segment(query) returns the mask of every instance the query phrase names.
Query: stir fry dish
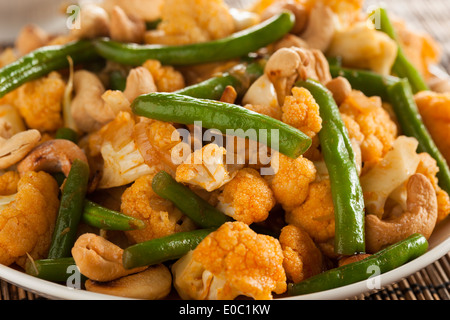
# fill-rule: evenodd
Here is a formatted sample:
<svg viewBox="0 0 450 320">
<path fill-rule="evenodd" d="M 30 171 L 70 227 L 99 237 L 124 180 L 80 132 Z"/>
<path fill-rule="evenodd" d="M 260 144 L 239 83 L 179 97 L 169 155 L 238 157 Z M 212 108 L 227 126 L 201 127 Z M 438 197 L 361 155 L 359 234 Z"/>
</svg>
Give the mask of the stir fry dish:
<svg viewBox="0 0 450 320">
<path fill-rule="evenodd" d="M 450 84 L 431 71 L 440 61 L 440 46 L 428 34 L 415 32 L 406 23 L 382 7 L 367 11 L 362 0 L 258 0 L 245 9 L 230 8 L 223 0 L 106 0 L 74 7 L 80 10 L 66 11 L 74 25 L 59 34 L 49 34 L 36 25 L 23 26 L 15 43 L 0 53 L 0 170 L 0 263 L 45 280 L 91 292 L 137 299 L 185 299 L 189 300 L 272 299 L 293 297 L 340 287 L 368 279 L 374 267 L 381 274 L 397 268 L 427 252 L 429 238 L 450 213 Z"/>
</svg>

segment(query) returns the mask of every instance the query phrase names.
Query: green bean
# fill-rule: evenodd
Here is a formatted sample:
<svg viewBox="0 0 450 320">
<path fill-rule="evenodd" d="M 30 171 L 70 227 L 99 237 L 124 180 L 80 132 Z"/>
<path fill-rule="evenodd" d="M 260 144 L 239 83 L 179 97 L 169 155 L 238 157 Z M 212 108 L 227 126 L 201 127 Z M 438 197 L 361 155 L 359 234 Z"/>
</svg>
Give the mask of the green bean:
<svg viewBox="0 0 450 320">
<path fill-rule="evenodd" d="M 423 122 L 414 99 L 410 84 L 407 79 L 403 79 L 392 85 L 387 88 L 387 91 L 390 98 L 391 104 L 402 132 L 406 135 L 417 139 L 419 143 L 418 148 L 418 152 L 426 152 L 435 159 L 439 168 L 437 175 L 439 184 L 441 188 L 450 194 L 450 171 L 447 162 L 435 144 L 429 132 Z"/>
<path fill-rule="evenodd" d="M 42 47 L 20 58 L 16 61 L 0 69 L 0 98 L 9 92 L 17 88 L 27 82 L 41 77 L 53 71 L 69 67 L 68 55 L 72 58 L 74 64 L 96 60 L 98 57 L 90 41 L 81 40 L 62 45 L 48 46 Z"/>
<path fill-rule="evenodd" d="M 142 95 L 135 99 L 131 106 L 133 113 L 137 115 L 147 117 L 152 119 L 183 124 L 193 124 L 197 121 L 201 121 L 204 128 L 218 130 L 228 135 L 244 137 L 264 144 L 292 158 L 296 158 L 303 154 L 311 146 L 311 139 L 301 131 L 274 118 L 251 111 L 241 106 L 232 104 L 209 100 L 193 98 L 182 95 L 171 93 L 149 93 L 151 94 Z"/>
<path fill-rule="evenodd" d="M 72 141 L 72 142 L 77 143 L 78 141 L 78 133 L 74 130 L 70 128 L 66 127 L 64 127 L 58 129 L 55 135 L 55 139 L 64 139 Z"/>
<path fill-rule="evenodd" d="M 365 248 L 364 217 L 364 202 L 362 190 L 357 172 L 354 154 L 347 130 L 343 122 L 336 104 L 331 93 L 321 84 L 311 80 L 301 81 L 296 84 L 309 90 L 315 99 L 319 106 L 320 115 L 323 120 L 323 125 L 319 134 L 319 138 L 324 159 L 329 173 L 335 214 L 335 252 L 339 254 L 348 255 L 364 252 Z"/>
<path fill-rule="evenodd" d="M 145 223 L 141 220 L 104 207 L 100 205 L 89 200 L 85 200 L 84 204 L 84 208 L 82 217 L 82 221 L 87 224 L 91 226 L 106 230 L 118 230 L 125 231 L 141 229 L 145 227 Z"/>
<path fill-rule="evenodd" d="M 89 167 L 86 162 L 78 159 L 75 159 L 72 164 L 70 171 L 67 177 L 62 190 L 59 210 L 48 255 L 49 260 L 50 259 L 62 258 L 71 256 L 71 249 L 75 241 L 77 229 L 83 211 L 85 195 L 87 190 L 87 186 L 89 177 Z"/>
<path fill-rule="evenodd" d="M 389 96 L 387 90 L 388 86 L 393 84 L 400 80 L 399 78 L 391 76 L 383 76 L 377 73 L 371 71 L 363 70 L 351 69 L 333 66 L 330 66 L 330 72 L 333 78 L 341 76 L 347 79 L 351 85 L 354 90 L 358 90 L 362 92 L 367 96 L 376 96 L 380 97 L 384 101 L 389 101 Z"/>
<path fill-rule="evenodd" d="M 361 281 L 369 278 L 374 272 L 381 274 L 394 269 L 420 256 L 428 250 L 428 243 L 425 237 L 419 234 L 413 234 L 407 238 L 380 251 L 362 260 L 329 270 L 315 276 L 313 276 L 295 284 L 290 283 L 288 286 L 288 293 L 291 295 L 300 295 L 322 291 L 340 287 Z"/>
<path fill-rule="evenodd" d="M 174 93 L 202 99 L 218 100 L 221 98 L 222 94 L 227 86 L 232 86 L 237 92 L 239 96 L 243 96 L 253 82 L 263 74 L 264 70 L 262 63 L 258 62 L 254 62 L 249 64 L 243 63 L 225 73 L 199 83 L 184 88 L 175 92 Z"/>
<path fill-rule="evenodd" d="M 184 185 L 176 181 L 171 175 L 164 171 L 160 171 L 153 177 L 152 184 L 153 191 L 161 197 L 170 201 L 182 212 L 192 220 L 200 227 L 205 228 L 218 227 L 224 223 L 231 220 L 231 218 L 215 208 Z"/>
<path fill-rule="evenodd" d="M 100 39 L 94 42 L 98 54 L 105 58 L 122 64 L 135 66 L 142 65 L 146 60 L 151 59 L 159 60 L 163 64 L 176 66 L 196 64 L 228 60 L 238 58 L 272 43 L 279 39 L 290 31 L 294 24 L 295 18 L 293 14 L 289 12 L 284 12 L 257 25 L 224 38 L 207 42 L 184 45 L 169 46 L 163 45 L 151 45 L 127 44 L 121 43 L 107 39 Z"/>
<path fill-rule="evenodd" d="M 157 264 L 180 258 L 191 250 L 195 249 L 198 244 L 209 234 L 216 229 L 198 229 L 198 230 L 175 233 L 171 235 L 147 241 L 136 244 L 124 249 L 122 259 L 123 265 L 126 269 Z"/>
<path fill-rule="evenodd" d="M 397 42 L 398 49 L 397 56 L 393 66 L 392 70 L 398 77 L 403 78 L 407 78 L 411 85 L 412 89 L 414 93 L 421 91 L 429 90 L 428 86 L 420 73 L 408 59 L 403 49 L 402 48 L 395 29 L 390 20 L 387 12 L 385 8 L 378 8 L 371 14 L 376 18 L 374 19 L 379 19 L 379 24 L 380 30 L 387 34 L 390 38 Z"/>
<path fill-rule="evenodd" d="M 49 259 L 33 260 L 35 261 L 27 260 L 25 267 L 25 272 L 28 274 L 41 279 L 54 282 L 66 282 L 69 277 L 73 276 L 76 266 L 74 259 L 71 257 L 67 257 L 67 258 Z M 86 277 L 80 274 L 80 280 L 83 281 L 87 279 Z M 72 267 L 74 270 L 71 270 Z"/>
</svg>

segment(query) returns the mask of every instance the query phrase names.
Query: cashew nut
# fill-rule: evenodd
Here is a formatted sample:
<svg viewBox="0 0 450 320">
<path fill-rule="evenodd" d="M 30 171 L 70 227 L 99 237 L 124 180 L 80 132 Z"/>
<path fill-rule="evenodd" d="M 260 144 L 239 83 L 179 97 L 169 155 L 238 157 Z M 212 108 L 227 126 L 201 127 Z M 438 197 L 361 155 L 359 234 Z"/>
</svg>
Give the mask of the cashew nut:
<svg viewBox="0 0 450 320">
<path fill-rule="evenodd" d="M 382 220 L 375 215 L 370 214 L 366 215 L 366 251 L 370 253 L 374 253 L 387 246 L 403 239 L 414 233 L 421 233 L 424 237 L 429 238 L 435 226 L 438 212 L 436 193 L 430 181 L 422 174 L 416 173 L 410 177 L 407 183 L 407 210 L 398 216 Z"/>
<path fill-rule="evenodd" d="M 82 6 L 79 14 L 81 15 L 80 24 L 80 28 L 74 28 L 70 31 L 72 35 L 78 38 L 86 38 L 90 39 L 102 36 L 109 36 L 109 20 L 108 13 L 101 7 L 95 4 L 91 3 L 87 3 Z"/>
<path fill-rule="evenodd" d="M 352 91 L 352 87 L 348 80 L 345 78 L 340 76 L 335 78 L 327 83 L 326 82 L 326 87 L 330 90 L 333 95 L 333 97 L 336 102 L 338 106 L 350 95 Z"/>
<path fill-rule="evenodd" d="M 41 135 L 39 131 L 34 129 L 31 129 L 26 131 L 20 132 L 8 139 L 0 138 L 0 169 L 5 169 L 17 163 L 23 159 L 38 143 L 41 138 Z"/>
<path fill-rule="evenodd" d="M 24 55 L 32 51 L 45 45 L 49 42 L 50 38 L 49 34 L 45 31 L 39 27 L 33 24 L 29 24 L 23 27 L 18 36 L 15 43 L 15 47 L 18 51 L 20 55 Z"/>
<path fill-rule="evenodd" d="M 62 172 L 68 177 L 72 164 L 75 159 L 79 159 L 87 162 L 87 158 L 83 150 L 74 143 L 68 140 L 62 139 L 55 139 L 53 140 L 49 140 L 37 146 L 17 165 L 17 169 L 20 174 L 30 171 Z"/>
<path fill-rule="evenodd" d="M 265 67 L 265 73 L 273 84 L 278 97 L 279 106 L 283 104 L 285 96 L 288 95 L 298 76 L 297 70 L 300 68 L 302 62 L 300 57 L 294 49 L 290 48 L 282 48 L 275 52 L 268 60 Z"/>
<path fill-rule="evenodd" d="M 102 237 L 91 233 L 87 233 L 80 236 L 75 243 L 71 252 L 77 266 L 82 274 L 92 280 L 96 281 L 105 282 L 110 281 L 135 273 L 145 270 L 148 267 L 140 267 L 132 269 L 125 269 L 122 262 L 123 249 Z"/>
<path fill-rule="evenodd" d="M 105 90 L 105 89 L 99 78 L 94 73 L 84 70 L 79 70 L 74 73 L 73 80 L 73 88 L 75 93 L 71 105 L 71 114 L 78 129 L 85 132 L 90 132 L 98 129 L 105 123 L 113 119 L 115 115 L 113 112 L 104 106 L 104 102 L 101 97 Z"/>
<path fill-rule="evenodd" d="M 130 70 L 126 83 L 126 87 L 124 91 L 124 94 L 129 101 L 131 102 L 140 95 L 158 91 L 156 86 L 152 75 L 148 69 L 144 67 L 137 67 L 137 68 Z"/>
<path fill-rule="evenodd" d="M 298 34 L 302 32 L 305 28 L 307 24 L 308 18 L 308 13 L 304 6 L 299 3 L 295 1 L 289 0 L 285 0 L 283 1 L 276 1 L 265 10 L 261 15 L 261 19 L 265 20 L 281 12 L 286 10 L 290 11 L 294 14 L 295 18 L 295 23 L 292 29 L 291 28 L 291 33 Z"/>
<path fill-rule="evenodd" d="M 122 8 L 118 6 L 114 6 L 110 14 L 110 36 L 112 40 L 123 42 L 141 43 L 144 41 L 144 37 L 146 29 L 146 26 L 144 20 L 130 15 L 128 16 Z"/>
<path fill-rule="evenodd" d="M 131 70 L 127 78 L 125 92 L 110 90 L 106 91 L 101 81 L 94 73 L 84 70 L 79 70 L 74 73 L 73 83 L 75 95 L 72 101 L 71 108 L 71 114 L 78 129 L 84 132 L 91 132 L 99 129 L 105 124 L 113 120 L 120 111 L 130 111 L 130 103 L 139 95 L 156 91 L 156 87 L 151 74 L 145 67 L 138 67 Z"/>
<path fill-rule="evenodd" d="M 295 47 L 289 48 L 282 48 L 276 51 L 268 60 L 265 67 L 265 73 L 273 84 L 277 92 L 279 105 L 282 105 L 284 101 L 285 96 L 289 94 L 293 85 L 298 78 L 305 80 L 309 78 L 317 80 L 323 83 L 327 83 L 332 79 L 329 70 L 328 61 L 320 50 L 310 49 L 312 50 Z"/>
<path fill-rule="evenodd" d="M 107 282 L 98 282 L 90 279 L 86 281 L 85 286 L 88 291 L 135 299 L 158 300 L 167 296 L 171 292 L 172 276 L 170 270 L 165 265 L 161 264 L 148 267 L 146 270 L 111 281 Z"/>
<path fill-rule="evenodd" d="M 308 44 L 310 48 L 319 50 L 325 52 L 328 48 L 331 43 L 335 31 L 334 20 L 334 14 L 331 8 L 318 1 L 312 9 L 310 13 L 309 21 L 305 31 L 301 34 L 301 38 Z"/>
</svg>

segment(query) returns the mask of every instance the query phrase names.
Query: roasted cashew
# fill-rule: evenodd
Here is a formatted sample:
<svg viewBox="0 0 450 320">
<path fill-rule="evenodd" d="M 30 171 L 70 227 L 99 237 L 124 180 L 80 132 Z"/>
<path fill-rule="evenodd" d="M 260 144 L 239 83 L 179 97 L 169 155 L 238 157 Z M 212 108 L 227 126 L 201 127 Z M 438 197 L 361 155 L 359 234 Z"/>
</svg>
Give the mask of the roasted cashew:
<svg viewBox="0 0 450 320">
<path fill-rule="evenodd" d="M 331 43 L 335 31 L 334 20 L 334 14 L 330 7 L 327 6 L 320 2 L 317 2 L 310 12 L 310 15 L 306 29 L 300 36 L 309 46 L 310 48 L 319 50 L 325 52 Z"/>
<path fill-rule="evenodd" d="M 137 68 L 130 70 L 126 83 L 126 87 L 124 91 L 124 94 L 129 101 L 131 102 L 140 95 L 158 91 L 156 86 L 152 75 L 148 69 L 144 67 L 137 67 Z"/>
<path fill-rule="evenodd" d="M 72 249 L 72 255 L 80 272 L 88 278 L 95 281 L 105 282 L 110 281 L 135 273 L 145 270 L 148 267 L 140 267 L 132 269 L 124 269 L 122 262 L 123 249 L 102 237 L 91 233 L 87 233 L 80 236 L 75 243 Z"/>
<path fill-rule="evenodd" d="M 145 67 L 138 67 L 131 70 L 127 78 L 125 92 L 110 90 L 106 91 L 101 81 L 94 73 L 84 70 L 75 71 L 73 83 L 75 95 L 72 101 L 71 108 L 71 113 L 76 125 L 78 129 L 84 132 L 91 132 L 100 129 L 101 127 L 115 118 L 119 112 L 124 111 L 131 112 L 130 103 L 139 95 L 156 91 L 156 87 L 151 74 Z"/>
<path fill-rule="evenodd" d="M 17 169 L 20 174 L 30 171 L 62 172 L 68 177 L 72 164 L 75 159 L 79 159 L 87 162 L 87 158 L 83 150 L 74 143 L 68 140 L 62 139 L 55 139 L 53 140 L 49 140 L 37 146 L 17 165 Z"/>
<path fill-rule="evenodd" d="M 366 222 L 366 251 L 369 253 L 374 253 L 387 246 L 403 239 L 414 233 L 421 233 L 424 237 L 429 238 L 435 226 L 438 212 L 436 193 L 430 181 L 422 174 L 416 173 L 410 177 L 407 183 L 407 196 L 406 211 L 398 216 L 382 220 L 375 215 L 370 214 L 366 215 L 365 224 Z"/>
<path fill-rule="evenodd" d="M 282 48 L 276 51 L 268 60 L 265 67 L 265 73 L 273 84 L 278 95 L 278 101 L 281 106 L 283 104 L 285 96 L 289 94 L 292 87 L 295 82 L 298 78 L 305 80 L 309 78 L 317 80 L 323 83 L 327 83 L 332 79 L 329 70 L 328 62 L 321 51 L 314 49 L 311 50 L 295 47 L 289 48 Z"/>
<path fill-rule="evenodd" d="M 333 95 L 333 97 L 336 102 L 338 106 L 350 95 L 352 91 L 352 87 L 348 80 L 345 78 L 340 76 L 335 78 L 327 83 L 326 82 L 326 87 L 330 90 Z"/>
<path fill-rule="evenodd" d="M 73 28 L 70 33 L 77 38 L 86 38 L 90 39 L 103 36 L 109 36 L 109 20 L 108 13 L 101 7 L 93 3 L 87 3 L 81 7 L 80 13 L 80 21 L 81 23 L 79 28 Z"/>
<path fill-rule="evenodd" d="M 0 138 L 0 169 L 5 169 L 17 163 L 23 159 L 38 143 L 41 138 L 41 135 L 39 131 L 34 129 L 31 129 L 26 131 L 20 132 L 8 139 Z"/>
<path fill-rule="evenodd" d="M 122 42 L 141 43 L 144 41 L 144 37 L 146 30 L 146 26 L 144 20 L 140 19 L 135 16 L 128 16 L 122 8 L 118 6 L 114 6 L 110 14 L 110 30 L 109 30 L 111 39 Z"/>
<path fill-rule="evenodd" d="M 99 282 L 88 279 L 85 283 L 86 288 L 88 291 L 135 299 L 158 300 L 167 296 L 171 292 L 172 276 L 170 271 L 163 263 L 158 265 L 150 266 L 146 270 L 111 281 L 107 282 Z"/>
</svg>

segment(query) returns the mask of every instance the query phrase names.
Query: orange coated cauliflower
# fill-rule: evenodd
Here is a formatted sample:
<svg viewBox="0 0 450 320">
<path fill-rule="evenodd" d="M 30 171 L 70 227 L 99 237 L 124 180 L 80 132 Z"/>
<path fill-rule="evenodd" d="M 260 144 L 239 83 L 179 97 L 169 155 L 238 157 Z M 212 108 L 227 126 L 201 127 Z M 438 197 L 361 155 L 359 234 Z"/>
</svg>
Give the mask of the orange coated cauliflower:
<svg viewBox="0 0 450 320">
<path fill-rule="evenodd" d="M 224 223 L 220 228 L 210 234 L 194 249 L 180 259 L 173 265 L 172 270 L 174 277 L 174 285 L 180 296 L 184 299 L 207 300 L 230 300 L 242 295 L 250 297 L 256 300 L 267 300 L 273 298 L 272 293 L 280 294 L 285 292 L 287 288 L 285 272 L 283 268 L 283 253 L 278 240 L 272 237 L 255 233 L 248 225 L 237 221 Z"/>
<path fill-rule="evenodd" d="M 158 92 L 171 92 L 179 90 L 185 87 L 185 82 L 182 74 L 171 66 L 164 66 L 157 60 L 147 60 L 142 66 L 148 70 L 149 70 L 155 82 Z"/>
<path fill-rule="evenodd" d="M 273 175 L 264 176 L 273 192 L 277 202 L 287 211 L 301 205 L 307 197 L 309 192 L 309 186 L 316 178 L 316 169 L 313 163 L 309 160 L 301 156 L 296 159 L 293 159 L 282 154 L 279 154 L 278 161 L 278 171 Z"/>
<path fill-rule="evenodd" d="M 438 215 L 436 223 L 438 223 L 446 218 L 450 213 L 450 198 L 447 192 L 441 189 L 438 184 L 438 179 L 436 176 L 439 170 L 435 159 L 431 157 L 428 153 L 420 153 L 419 156 L 420 161 L 417 169 L 416 173 L 420 173 L 424 175 L 429 179 L 433 186 L 436 191 L 437 200 L 438 208 Z"/>
<path fill-rule="evenodd" d="M 218 197 L 219 203 L 216 207 L 227 215 L 238 221 L 244 222 L 249 225 L 255 222 L 260 222 L 266 220 L 271 209 L 275 206 L 276 202 L 272 191 L 265 180 L 261 176 L 258 171 L 251 168 L 244 168 L 239 170 L 234 178 L 224 186 L 222 192 Z"/>
<path fill-rule="evenodd" d="M 431 135 L 437 146 L 449 164 L 450 162 L 450 93 L 439 93 L 428 91 L 423 91 L 415 94 L 415 101 L 422 117 L 423 121 Z"/>
<path fill-rule="evenodd" d="M 328 241 L 334 237 L 335 233 L 334 207 L 332 198 L 330 181 L 327 179 L 310 184 L 309 189 L 309 193 L 306 199 L 302 205 L 286 212 L 285 219 L 287 223 L 304 229 L 316 243 L 323 243 Z"/>
<path fill-rule="evenodd" d="M 17 186 L 17 193 L 9 196 L 9 201 L 4 202 L 5 198 L 2 199 L 0 218 L 0 263 L 6 265 L 10 265 L 14 262 L 23 267 L 28 255 L 35 259 L 41 259 L 46 257 L 51 241 L 59 206 L 59 190 L 55 179 L 50 175 L 44 172 L 33 172 L 31 171 L 24 174 L 20 179 Z"/>
<path fill-rule="evenodd" d="M 156 31 L 149 31 L 146 36 L 146 42 L 151 43 L 159 43 L 171 45 L 178 45 L 209 41 L 226 37 L 235 31 L 235 26 L 233 18 L 229 11 L 229 9 L 223 0 L 165 0 L 161 10 L 161 21 Z"/>
<path fill-rule="evenodd" d="M 281 120 L 286 123 L 296 128 L 312 138 L 321 130 L 322 124 L 322 120 L 319 113 L 319 107 L 314 98 L 308 90 L 304 88 L 294 87 L 292 90 L 292 96 L 286 96 L 282 110 L 282 115 Z"/>
<path fill-rule="evenodd" d="M 11 195 L 17 192 L 17 186 L 20 179 L 20 174 L 16 171 L 8 171 L 6 172 L 0 176 L 0 195 L 4 196 L 5 195 Z"/>
<path fill-rule="evenodd" d="M 129 187 L 123 193 L 121 199 L 121 211 L 125 214 L 143 220 L 147 226 L 140 230 L 126 231 L 127 238 L 134 243 L 138 243 L 153 239 L 159 238 L 179 232 L 192 230 L 196 227 L 191 220 L 183 215 L 171 202 L 160 197 L 153 191 L 152 184 L 153 174 L 140 177 Z"/>
<path fill-rule="evenodd" d="M 302 229 L 292 225 L 286 225 L 281 231 L 279 239 L 283 251 L 284 261 L 283 263 L 288 279 L 292 280 L 292 282 L 297 283 L 323 271 L 323 257 L 321 252 L 308 234 Z"/>
<path fill-rule="evenodd" d="M 61 113 L 65 87 L 65 83 L 58 72 L 51 72 L 48 76 L 26 83 L 17 89 L 17 95 L 14 104 L 18 109 L 21 115 L 29 128 L 36 129 L 43 132 L 55 131 L 63 125 L 62 113 Z"/>
<path fill-rule="evenodd" d="M 360 144 L 361 150 L 361 158 L 363 165 L 362 174 L 363 174 L 381 160 L 392 147 L 393 143 L 397 136 L 398 130 L 396 123 L 390 117 L 388 112 L 382 107 L 382 103 L 380 97 L 367 97 L 361 91 L 353 90 L 340 106 L 340 112 L 348 131 L 350 139 L 354 139 Z"/>
</svg>

